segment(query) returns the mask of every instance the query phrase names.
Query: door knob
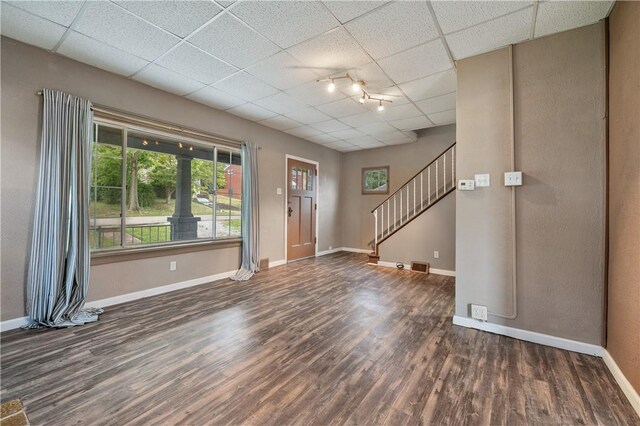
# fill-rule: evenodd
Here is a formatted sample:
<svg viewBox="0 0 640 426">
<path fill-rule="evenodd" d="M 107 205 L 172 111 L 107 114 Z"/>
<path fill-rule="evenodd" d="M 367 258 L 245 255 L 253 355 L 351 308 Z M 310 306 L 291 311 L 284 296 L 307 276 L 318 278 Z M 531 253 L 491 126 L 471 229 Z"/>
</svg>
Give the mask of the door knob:
<svg viewBox="0 0 640 426">
<path fill-rule="evenodd" d="M 293 212 L 293 210 L 290 206 L 288 209 L 288 217 L 291 217 Z"/>
</svg>

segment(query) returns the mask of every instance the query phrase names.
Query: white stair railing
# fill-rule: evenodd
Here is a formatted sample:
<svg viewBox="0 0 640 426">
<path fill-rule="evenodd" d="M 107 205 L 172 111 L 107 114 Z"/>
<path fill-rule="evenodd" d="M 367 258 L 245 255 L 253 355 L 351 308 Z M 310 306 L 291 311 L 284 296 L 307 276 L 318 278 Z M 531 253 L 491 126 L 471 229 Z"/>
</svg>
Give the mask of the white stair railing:
<svg viewBox="0 0 640 426">
<path fill-rule="evenodd" d="M 373 250 L 377 255 L 379 244 L 448 194 L 455 189 L 456 182 L 455 173 L 455 142 L 439 156 L 416 174 L 380 204 L 372 210 L 375 225 L 373 245 Z"/>
</svg>

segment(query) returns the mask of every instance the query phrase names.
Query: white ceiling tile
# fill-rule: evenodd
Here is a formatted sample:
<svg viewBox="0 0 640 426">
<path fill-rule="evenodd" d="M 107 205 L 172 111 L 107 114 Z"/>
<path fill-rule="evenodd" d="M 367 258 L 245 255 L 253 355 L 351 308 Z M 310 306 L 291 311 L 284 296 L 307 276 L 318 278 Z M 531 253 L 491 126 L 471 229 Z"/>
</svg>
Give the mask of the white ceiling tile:
<svg viewBox="0 0 640 426">
<path fill-rule="evenodd" d="M 0 6 L 1 23 L 0 27 L 2 35 L 33 45 L 46 49 L 52 49 L 59 41 L 67 29 L 62 26 L 28 13 L 2 2 Z"/>
<path fill-rule="evenodd" d="M 456 109 L 451 109 L 453 110 L 444 111 L 431 114 L 428 115 L 429 119 L 437 125 L 441 125 L 448 124 L 456 122 Z"/>
<path fill-rule="evenodd" d="M 218 88 L 226 92 L 244 99 L 248 101 L 253 101 L 279 92 L 279 90 L 267 84 L 255 77 L 249 74 L 243 72 L 239 72 L 215 84 L 214 87 Z"/>
<path fill-rule="evenodd" d="M 383 68 L 396 83 L 401 83 L 413 80 L 452 68 L 452 64 L 444 47 L 442 40 L 438 39 L 428 43 L 418 46 L 406 51 L 378 61 L 379 65 Z"/>
<path fill-rule="evenodd" d="M 321 122 L 310 125 L 312 127 L 323 132 L 332 132 L 350 129 L 351 127 L 335 119 L 330 120 Z"/>
<path fill-rule="evenodd" d="M 535 29 L 535 37 L 539 37 L 553 33 L 559 32 L 591 24 L 605 18 L 607 13 L 611 7 L 612 1 L 554 1 L 552 2 L 541 2 L 538 7 Z"/>
<path fill-rule="evenodd" d="M 228 110 L 227 111 L 232 114 L 245 118 L 252 121 L 258 121 L 274 117 L 278 115 L 254 104 L 246 103 L 246 104 L 235 107 Z"/>
<path fill-rule="evenodd" d="M 358 127 L 367 125 L 371 124 L 380 123 L 381 119 L 377 114 L 370 112 L 363 112 L 358 114 L 342 118 L 339 120 L 350 126 L 354 127 Z"/>
<path fill-rule="evenodd" d="M 411 138 L 407 133 L 400 131 L 396 131 L 394 132 L 385 134 L 375 137 L 380 141 L 388 144 L 389 143 L 401 141 L 402 142 L 410 142 L 416 139 Z"/>
<path fill-rule="evenodd" d="M 124 1 L 117 1 L 116 3 L 137 15 L 170 32 L 182 38 L 185 37 L 222 11 L 222 8 L 215 3 L 210 1 L 151 1 L 128 0 Z"/>
<path fill-rule="evenodd" d="M 338 90 L 331 92 L 327 91 L 327 83 L 314 81 L 286 90 L 286 93 L 301 101 L 313 106 L 329 103 L 346 97 L 342 91 Z"/>
<path fill-rule="evenodd" d="M 345 23 L 351 20 L 387 3 L 386 1 L 374 1 L 370 0 L 366 1 L 359 0 L 353 1 L 339 1 L 329 0 L 323 2 L 326 6 L 338 19 L 341 23 Z"/>
<path fill-rule="evenodd" d="M 216 0 L 217 3 L 226 8 L 234 4 L 236 0 Z"/>
<path fill-rule="evenodd" d="M 330 143 L 324 145 L 325 147 L 344 152 L 359 150 L 360 148 L 347 142 L 343 141 L 339 141 Z"/>
<path fill-rule="evenodd" d="M 347 29 L 364 48 L 376 59 L 382 58 L 431 40 L 437 37 L 438 33 L 432 18 L 426 2 L 410 1 L 400 1 L 391 3 L 382 7 L 371 13 L 354 20 L 346 25 Z"/>
<path fill-rule="evenodd" d="M 407 96 L 414 101 L 418 101 L 452 92 L 456 90 L 456 81 L 457 79 L 455 70 L 451 69 L 443 72 L 406 83 L 400 85 L 400 87 Z"/>
<path fill-rule="evenodd" d="M 189 42 L 223 60 L 240 68 L 244 68 L 253 64 L 278 52 L 280 48 L 229 13 L 226 12 L 188 39 Z"/>
<path fill-rule="evenodd" d="M 455 109 L 456 103 L 456 92 L 447 94 L 431 98 L 421 101 L 416 104 L 425 114 L 430 114 L 444 111 L 448 110 Z"/>
<path fill-rule="evenodd" d="M 310 67 L 317 73 L 326 75 L 335 72 L 335 70 L 342 70 L 363 65 L 372 61 L 366 53 L 353 39 L 344 28 L 337 28 L 317 37 L 299 44 L 288 49 L 287 51 L 305 65 Z"/>
<path fill-rule="evenodd" d="M 324 121 L 330 120 L 330 117 L 323 113 L 312 107 L 302 109 L 298 109 L 286 114 L 287 117 L 300 122 L 307 125 Z"/>
<path fill-rule="evenodd" d="M 419 116 L 417 117 L 411 118 L 392 121 L 390 122 L 392 125 L 400 130 L 416 130 L 431 127 L 434 125 L 427 117 L 423 116 Z"/>
<path fill-rule="evenodd" d="M 309 82 L 314 81 L 319 77 L 316 74 L 305 67 L 298 61 L 286 52 L 282 51 L 245 70 L 251 74 L 279 89 L 284 90 Z"/>
<path fill-rule="evenodd" d="M 110 2 L 90 2 L 82 15 L 75 24 L 75 30 L 112 46 L 148 60 L 154 60 L 173 46 L 179 42 L 179 38 L 148 23 Z"/>
<path fill-rule="evenodd" d="M 525 40 L 529 37 L 530 31 L 533 7 L 525 9 L 461 31 L 447 36 L 445 36 L 453 56 L 457 60 L 483 53 Z"/>
<path fill-rule="evenodd" d="M 369 147 L 380 146 L 384 144 L 382 144 L 374 138 L 370 136 L 358 136 L 360 137 L 346 139 L 346 141 L 356 146 L 361 147 Z"/>
<path fill-rule="evenodd" d="M 375 137 L 390 133 L 395 133 L 396 129 L 386 122 L 378 122 L 380 123 L 371 124 L 363 126 L 358 126 L 358 130 L 364 133 Z"/>
<path fill-rule="evenodd" d="M 148 64 L 149 62 L 123 51 L 117 49 L 76 32 L 70 31 L 61 45 L 57 50 L 58 53 L 76 60 L 104 70 L 127 76 L 131 75 L 138 71 Z"/>
<path fill-rule="evenodd" d="M 190 99 L 218 109 L 229 109 L 244 104 L 244 100 L 229 94 L 213 87 L 207 86 L 187 96 Z"/>
<path fill-rule="evenodd" d="M 310 136 L 306 138 L 308 140 L 312 142 L 325 145 L 331 143 L 336 142 L 339 140 L 338 139 L 332 136 L 325 134 L 319 134 L 321 135 Z"/>
<path fill-rule="evenodd" d="M 366 111 L 362 105 L 355 101 L 349 98 L 345 98 L 328 104 L 324 104 L 316 107 L 321 111 L 327 114 L 332 117 L 337 118 L 342 118 L 364 112 Z"/>
<path fill-rule="evenodd" d="M 439 1 L 431 1 L 437 19 L 444 34 L 446 34 L 490 20 L 513 12 L 533 4 L 530 1 Z"/>
<path fill-rule="evenodd" d="M 302 124 L 283 116 L 279 115 L 265 120 L 263 120 L 258 123 L 277 130 L 286 130 L 301 126 Z"/>
<path fill-rule="evenodd" d="M 258 105 L 269 110 L 276 112 L 283 115 L 293 111 L 303 109 L 308 106 L 283 92 L 281 92 L 261 99 L 254 102 Z"/>
<path fill-rule="evenodd" d="M 380 118 L 386 121 L 392 121 L 421 116 L 422 114 L 414 105 L 409 103 L 401 105 L 386 104 L 384 111 L 380 112 Z"/>
<path fill-rule="evenodd" d="M 319 131 L 308 126 L 303 126 L 295 128 L 286 130 L 285 131 L 285 132 L 293 135 L 298 137 L 305 138 L 322 134 L 323 133 Z"/>
<path fill-rule="evenodd" d="M 85 2 L 83 1 L 67 1 L 63 0 L 53 1 L 26 1 L 11 1 L 5 2 L 25 11 L 66 27 L 70 26 Z"/>
<path fill-rule="evenodd" d="M 334 132 L 328 133 L 332 136 L 343 140 L 350 139 L 358 137 L 365 136 L 364 133 L 354 129 L 347 129 L 349 130 L 345 130 Z"/>
<path fill-rule="evenodd" d="M 337 27 L 339 23 L 333 15 L 318 1 L 244 1 L 237 4 L 231 9 L 234 14 L 272 41 L 281 47 L 286 48 Z"/>
<path fill-rule="evenodd" d="M 414 142 L 416 142 L 407 138 L 400 138 L 402 139 L 397 139 L 384 142 L 385 145 L 390 146 L 405 144 Z"/>
<path fill-rule="evenodd" d="M 158 60 L 156 63 L 164 67 L 206 84 L 211 84 L 231 75 L 238 71 L 236 68 L 221 61 L 193 46 L 187 43 L 183 43 Z"/>
<path fill-rule="evenodd" d="M 179 95 L 185 95 L 205 87 L 203 84 L 155 64 L 152 63 L 133 77 L 134 79 L 151 86 Z"/>
<path fill-rule="evenodd" d="M 369 93 L 374 94 L 384 93 L 394 86 L 394 82 L 390 79 L 387 76 L 376 62 L 372 62 L 353 69 L 349 69 L 349 75 L 355 79 L 365 81 L 366 85 L 365 87 Z"/>
</svg>

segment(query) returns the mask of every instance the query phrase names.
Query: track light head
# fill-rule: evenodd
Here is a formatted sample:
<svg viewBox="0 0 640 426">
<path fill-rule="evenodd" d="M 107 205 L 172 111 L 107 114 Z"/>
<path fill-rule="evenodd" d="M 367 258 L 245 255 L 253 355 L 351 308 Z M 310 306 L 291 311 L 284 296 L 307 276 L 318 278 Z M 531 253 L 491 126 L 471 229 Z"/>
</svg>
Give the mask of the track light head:
<svg viewBox="0 0 640 426">
<path fill-rule="evenodd" d="M 330 92 L 334 92 L 336 87 L 333 78 L 327 88 L 327 90 Z"/>
<path fill-rule="evenodd" d="M 382 102 L 382 100 L 380 100 L 378 105 L 377 110 L 380 112 L 384 110 L 384 106 Z"/>
<path fill-rule="evenodd" d="M 359 99 L 359 103 L 361 104 L 364 104 L 366 99 L 365 96 L 364 91 L 362 95 Z"/>
</svg>

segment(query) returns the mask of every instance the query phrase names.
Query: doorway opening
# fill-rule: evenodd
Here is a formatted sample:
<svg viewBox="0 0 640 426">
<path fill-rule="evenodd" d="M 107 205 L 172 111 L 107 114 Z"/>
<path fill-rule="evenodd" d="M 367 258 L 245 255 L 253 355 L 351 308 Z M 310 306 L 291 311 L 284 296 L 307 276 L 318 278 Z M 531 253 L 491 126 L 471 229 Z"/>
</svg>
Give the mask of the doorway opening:
<svg viewBox="0 0 640 426">
<path fill-rule="evenodd" d="M 285 258 L 287 262 L 315 256 L 317 251 L 317 213 L 318 175 L 319 163 L 314 161 L 288 155 L 286 155 L 286 185 L 285 226 Z"/>
</svg>

